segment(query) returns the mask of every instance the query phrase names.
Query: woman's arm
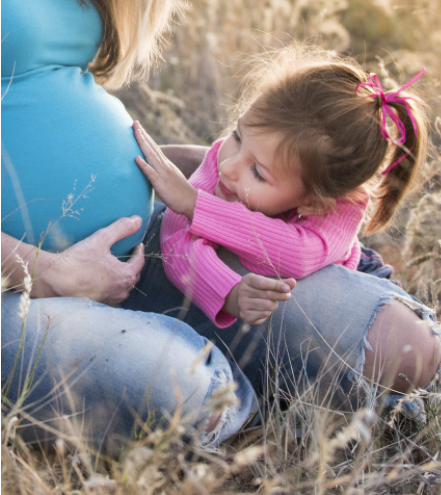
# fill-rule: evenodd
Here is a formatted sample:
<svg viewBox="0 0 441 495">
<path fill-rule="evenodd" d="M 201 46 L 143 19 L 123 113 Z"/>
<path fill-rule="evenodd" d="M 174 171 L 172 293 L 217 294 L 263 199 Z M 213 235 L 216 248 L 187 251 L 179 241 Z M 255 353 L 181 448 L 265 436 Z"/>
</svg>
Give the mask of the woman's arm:
<svg viewBox="0 0 441 495">
<path fill-rule="evenodd" d="M 34 273 L 37 256 L 37 248 L 16 239 L 2 232 L 1 235 L 1 255 L 2 277 L 2 286 L 6 285 L 9 289 L 22 290 L 25 274 L 23 264 L 16 258 L 20 258 L 23 262 L 28 263 L 28 270 L 30 274 Z M 38 255 L 38 273 L 46 271 L 53 262 L 54 254 L 42 250 Z M 45 290 L 42 286 L 44 283 L 38 276 L 34 281 L 32 292 L 32 297 L 43 297 Z"/>
<path fill-rule="evenodd" d="M 16 255 L 28 264 L 28 272 L 34 275 L 31 296 L 35 298 L 46 297 L 69 296 L 87 297 L 108 304 L 116 304 L 126 299 L 128 295 L 139 279 L 144 262 L 144 249 L 142 244 L 138 245 L 130 259 L 126 262 L 121 262 L 111 254 L 110 249 L 115 242 L 131 235 L 139 229 L 142 222 L 139 217 L 121 218 L 107 227 L 99 230 L 89 237 L 60 253 L 51 253 L 37 248 L 2 233 L 2 276 L 7 279 L 7 287 L 21 291 L 24 277 L 24 270 Z"/>
</svg>

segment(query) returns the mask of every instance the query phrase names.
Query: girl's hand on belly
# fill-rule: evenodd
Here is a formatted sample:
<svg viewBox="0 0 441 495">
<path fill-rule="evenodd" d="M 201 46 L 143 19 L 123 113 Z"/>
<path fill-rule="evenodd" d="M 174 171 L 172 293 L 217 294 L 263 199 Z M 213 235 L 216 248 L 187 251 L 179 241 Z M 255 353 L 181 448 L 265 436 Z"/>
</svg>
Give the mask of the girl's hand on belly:
<svg viewBox="0 0 441 495">
<path fill-rule="evenodd" d="M 184 214 L 190 220 L 192 220 L 197 197 L 197 191 L 187 180 L 182 172 L 164 155 L 159 147 L 141 126 L 137 120 L 133 125 L 135 137 L 139 146 L 148 162 L 144 161 L 139 155 L 135 160 L 141 171 L 145 174 L 164 203 L 177 214 Z"/>
<path fill-rule="evenodd" d="M 117 304 L 126 299 L 131 291 L 139 280 L 141 271 L 144 265 L 144 247 L 142 243 L 136 247 L 133 254 L 127 262 L 121 261 L 110 253 L 110 248 L 114 243 L 137 232 L 143 222 L 137 215 L 129 218 L 121 218 L 107 227 L 99 230 L 86 239 L 75 244 L 63 252 L 53 255 L 51 264 L 41 273 L 39 283 L 41 291 L 36 297 L 70 296 L 87 297 L 106 304 Z"/>
</svg>

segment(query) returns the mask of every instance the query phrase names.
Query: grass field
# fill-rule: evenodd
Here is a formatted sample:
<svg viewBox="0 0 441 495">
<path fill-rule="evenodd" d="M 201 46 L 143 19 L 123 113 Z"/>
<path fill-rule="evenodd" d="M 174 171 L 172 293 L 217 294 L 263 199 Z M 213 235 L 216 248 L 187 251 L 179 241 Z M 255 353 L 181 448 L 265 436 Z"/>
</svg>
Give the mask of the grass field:
<svg viewBox="0 0 441 495">
<path fill-rule="evenodd" d="M 134 118 L 138 119 L 159 143 L 183 143 L 210 144 L 227 125 L 229 109 L 237 99 L 244 70 L 244 58 L 278 48 L 295 40 L 318 44 L 326 49 L 352 55 L 370 71 L 379 73 L 386 84 L 388 79 L 403 83 L 425 66 L 428 70 L 417 86 L 429 104 L 432 127 L 430 153 L 421 181 L 389 229 L 362 242 L 376 249 L 398 269 L 396 275 L 406 289 L 439 311 L 441 298 L 441 95 L 441 3 L 437 0 L 240 0 L 195 0 L 184 6 L 184 15 L 177 19 L 163 56 L 164 62 L 147 83 L 139 83 L 118 93 Z M 425 402 L 426 417 L 408 418 L 400 410 L 364 409 L 348 416 L 330 410 L 318 403 L 314 390 L 288 398 L 285 408 L 269 402 L 266 425 L 248 429 L 222 446 L 220 453 L 207 453 L 184 442 L 182 429 L 174 423 L 164 431 L 147 432 L 140 442 L 126 449 L 119 459 L 94 459 L 78 438 L 73 452 L 60 438 L 53 453 L 30 450 L 19 437 L 17 417 L 10 414 L 2 415 L 2 491 L 5 495 L 46 494 L 202 495 L 243 493 L 309 495 L 341 494 L 349 495 L 376 494 L 429 495 L 441 494 L 441 390 L 440 385 L 429 394 L 415 394 Z"/>
</svg>

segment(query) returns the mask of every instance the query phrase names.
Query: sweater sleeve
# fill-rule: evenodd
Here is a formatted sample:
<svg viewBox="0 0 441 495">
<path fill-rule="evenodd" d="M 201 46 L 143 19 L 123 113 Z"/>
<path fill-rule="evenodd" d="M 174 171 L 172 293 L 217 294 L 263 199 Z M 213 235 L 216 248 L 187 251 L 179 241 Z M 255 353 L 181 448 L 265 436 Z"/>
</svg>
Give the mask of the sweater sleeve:
<svg viewBox="0 0 441 495">
<path fill-rule="evenodd" d="M 222 311 L 226 298 L 236 284 L 240 282 L 242 277 L 232 270 L 221 261 L 216 252 L 217 245 L 211 241 L 192 235 L 189 231 L 189 222 L 186 217 L 167 210 L 161 230 L 161 246 L 165 273 L 171 282 L 210 318 L 220 328 L 228 327 L 235 322 L 236 318 Z"/>
<path fill-rule="evenodd" d="M 165 272 L 169 280 L 211 319 L 220 328 L 229 326 L 235 322 L 236 318 L 222 311 L 226 299 L 233 287 L 239 283 L 242 277 L 232 270 L 219 259 L 216 252 L 218 244 L 190 233 L 190 221 L 184 216 L 167 209 L 164 215 L 161 231 L 161 248 Z M 218 140 L 207 153 L 201 165 L 190 178 L 190 182 L 199 190 L 213 192 L 217 181 L 217 152 L 223 140 Z"/>
<path fill-rule="evenodd" d="M 199 189 L 193 220 L 190 227 L 191 233 L 221 245 L 238 255 L 242 263 L 252 271 L 263 275 L 302 278 L 332 263 L 343 264 L 354 252 L 354 244 L 358 244 L 356 237 L 361 225 L 366 204 L 355 204 L 337 200 L 337 210 L 323 217 L 311 215 L 298 222 L 292 219 L 287 221 L 280 218 L 270 218 L 261 213 L 249 211 L 242 203 L 225 201 Z"/>
</svg>

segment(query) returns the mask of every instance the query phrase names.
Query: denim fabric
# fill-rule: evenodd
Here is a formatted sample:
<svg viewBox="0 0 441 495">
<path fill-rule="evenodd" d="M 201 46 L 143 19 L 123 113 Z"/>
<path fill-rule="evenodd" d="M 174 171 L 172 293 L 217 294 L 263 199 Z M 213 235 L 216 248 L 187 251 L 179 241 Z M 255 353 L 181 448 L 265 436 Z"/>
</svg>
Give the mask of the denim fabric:
<svg viewBox="0 0 441 495">
<path fill-rule="evenodd" d="M 2 371 L 3 391 L 10 385 L 7 399 L 14 404 L 24 401 L 18 408 L 20 417 L 33 418 L 32 425 L 19 429 L 28 442 L 53 440 L 57 435 L 51 428 L 70 434 L 74 432 L 96 449 L 113 450 L 123 442 L 134 437 L 134 433 L 146 420 L 150 424 L 167 420 L 182 406 L 181 415 L 190 426 L 199 425 L 201 432 L 209 413 L 207 406 L 214 393 L 231 382 L 233 369 L 238 388 L 230 399 L 234 402 L 223 417 L 213 442 L 223 441 L 240 428 L 256 408 L 255 395 L 247 379 L 224 356 L 216 347 L 204 353 L 207 340 L 180 321 L 161 315 L 117 309 L 82 298 L 53 298 L 32 300 L 22 341 L 23 349 L 19 352 L 21 322 L 19 318 L 20 294 L 9 292 L 2 296 Z M 28 393 L 23 395 L 26 379 L 32 375 L 35 365 L 35 372 Z M 18 366 L 13 374 L 13 362 L 18 355 Z M 42 355 L 38 358 L 39 349 L 42 344 Z"/>
<path fill-rule="evenodd" d="M 361 245 L 361 258 L 357 270 L 361 272 L 370 274 L 376 276 L 380 278 L 385 278 L 390 279 L 394 273 L 394 269 L 391 265 L 384 263 L 384 261 L 380 254 L 371 249 Z"/>
<path fill-rule="evenodd" d="M 219 329 L 196 307 L 189 302 L 168 280 L 165 274 L 160 249 L 159 235 L 164 205 L 156 204 L 146 241 L 146 262 L 140 282 L 124 304 L 125 308 L 166 314 L 185 321 L 200 334 L 212 341 L 228 356 L 236 361 L 259 393 L 267 393 L 268 383 L 280 394 L 286 393 L 293 394 L 312 387 L 319 374 L 322 392 L 333 396 L 328 398 L 342 407 L 345 403 L 351 407 L 363 382 L 361 375 L 364 362 L 364 350 L 367 345 L 366 335 L 378 311 L 397 297 L 417 311 L 421 318 L 429 319 L 431 313 L 429 309 L 418 303 L 399 287 L 384 278 L 349 270 L 341 266 L 331 265 L 298 282 L 290 301 L 279 305 L 279 309 L 273 313 L 270 323 L 250 327 L 239 320 L 229 328 Z M 217 253 L 230 266 L 239 273 L 247 272 L 232 253 L 220 248 Z"/>
</svg>

